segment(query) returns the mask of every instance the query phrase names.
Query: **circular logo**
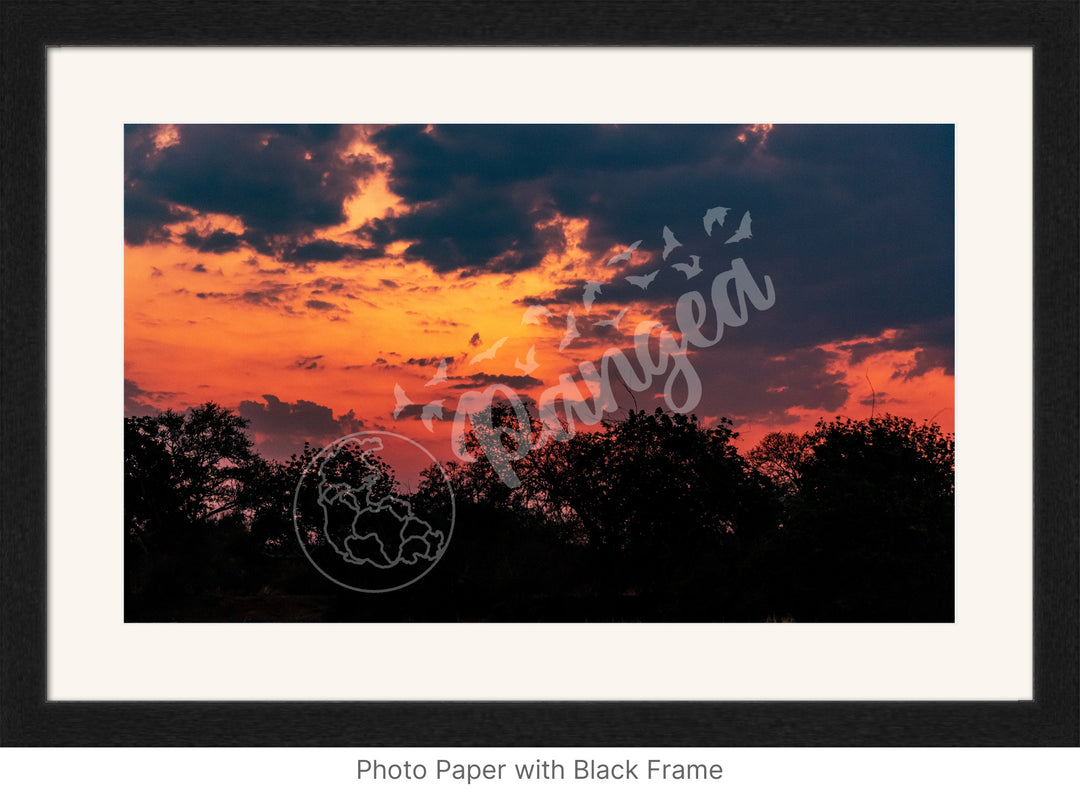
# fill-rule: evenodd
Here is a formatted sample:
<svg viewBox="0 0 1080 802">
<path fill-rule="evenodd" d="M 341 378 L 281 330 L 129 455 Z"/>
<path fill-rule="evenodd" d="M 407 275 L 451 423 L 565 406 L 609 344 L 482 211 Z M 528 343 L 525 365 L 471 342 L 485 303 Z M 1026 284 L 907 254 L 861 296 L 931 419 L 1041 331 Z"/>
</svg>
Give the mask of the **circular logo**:
<svg viewBox="0 0 1080 802">
<path fill-rule="evenodd" d="M 424 447 L 401 435 L 383 431 L 368 431 L 343 436 L 318 452 L 304 468 L 293 497 L 293 517 L 295 530 L 305 555 L 318 571 L 338 585 L 361 592 L 376 593 L 400 589 L 420 579 L 434 567 L 445 551 L 452 535 L 455 518 L 454 496 L 444 468 Z M 395 478 L 393 464 L 429 464 L 416 490 L 404 491 Z"/>
</svg>

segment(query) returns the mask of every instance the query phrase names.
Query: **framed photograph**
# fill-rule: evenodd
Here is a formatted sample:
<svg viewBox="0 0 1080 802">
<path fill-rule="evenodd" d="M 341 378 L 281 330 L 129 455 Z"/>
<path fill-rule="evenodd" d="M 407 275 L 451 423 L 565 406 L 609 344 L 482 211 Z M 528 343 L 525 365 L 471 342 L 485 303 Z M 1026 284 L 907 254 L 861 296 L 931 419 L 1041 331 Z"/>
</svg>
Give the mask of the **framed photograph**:
<svg viewBox="0 0 1080 802">
<path fill-rule="evenodd" d="M 1078 449 L 1077 4 L 730 3 L 702 15 L 696 4 L 630 3 L 588 8 L 558 2 L 499 12 L 497 4 L 307 4 L 300 15 L 283 3 L 243 3 L 244 26 L 188 4 L 4 6 L 3 298 L 2 741 L 14 745 L 788 745 L 1076 745 L 1080 740 L 1077 621 Z"/>
</svg>

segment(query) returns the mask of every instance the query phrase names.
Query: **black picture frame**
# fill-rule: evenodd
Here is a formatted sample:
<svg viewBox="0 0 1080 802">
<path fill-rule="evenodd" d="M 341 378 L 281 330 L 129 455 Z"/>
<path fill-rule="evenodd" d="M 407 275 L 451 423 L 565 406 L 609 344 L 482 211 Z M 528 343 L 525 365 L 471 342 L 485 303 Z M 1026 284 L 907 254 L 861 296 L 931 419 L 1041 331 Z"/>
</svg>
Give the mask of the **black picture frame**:
<svg viewBox="0 0 1080 802">
<path fill-rule="evenodd" d="M 2 358 L 0 444 L 3 497 L 0 543 L 0 743 L 12 746 L 256 745 L 275 746 L 911 746 L 920 745 L 1075 746 L 1080 744 L 1078 556 L 1080 371 L 1078 158 L 1080 2 L 1057 2 L 846 2 L 698 2 L 488 2 L 206 2 L 16 2 L 0 6 L 3 104 L 0 191 L 2 202 Z M 47 701 L 46 528 L 46 48 L 60 46 L 452 45 L 667 46 L 1032 46 L 1034 55 L 1034 631 L 1034 700 L 1013 702 L 57 702 Z"/>
</svg>

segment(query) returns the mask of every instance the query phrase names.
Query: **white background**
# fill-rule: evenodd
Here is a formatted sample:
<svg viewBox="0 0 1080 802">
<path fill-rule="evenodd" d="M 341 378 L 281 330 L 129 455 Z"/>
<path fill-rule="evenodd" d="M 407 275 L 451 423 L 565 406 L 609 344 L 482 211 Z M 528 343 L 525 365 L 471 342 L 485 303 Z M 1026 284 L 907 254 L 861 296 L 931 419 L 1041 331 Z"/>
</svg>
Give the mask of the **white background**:
<svg viewBox="0 0 1080 802">
<path fill-rule="evenodd" d="M 1030 266 L 1031 62 L 1028 50 L 499 50 L 64 50 L 50 51 L 50 446 L 66 443 L 64 461 L 50 453 L 50 697 L 55 698 L 303 698 L 311 694 L 292 684 L 316 663 L 329 671 L 316 697 L 332 698 L 408 697 L 451 698 L 661 698 L 670 655 L 678 654 L 683 698 L 847 698 L 1017 699 L 1030 697 L 1030 443 L 993 444 L 980 435 L 1005 417 L 1016 432 L 1030 431 Z M 958 602 L 955 626 L 498 627 L 134 626 L 122 624 L 120 473 L 90 469 L 69 455 L 83 453 L 92 465 L 121 464 L 122 308 L 122 124 L 126 122 L 271 121 L 949 122 L 957 124 L 957 410 Z M 430 798 L 598 797 L 759 798 L 898 799 L 910 797 L 1008 799 L 1075 785 L 1075 752 L 1041 750 L 709 750 L 725 767 L 725 779 L 714 785 L 504 785 L 454 790 L 443 784 L 368 787 L 355 781 L 355 761 L 374 750 L 64 751 L 64 772 L 56 772 L 56 753 L 4 750 L 2 777 L 27 791 L 20 798 L 144 799 L 231 798 L 241 794 L 266 799 Z M 396 751 L 385 760 L 498 760 L 494 752 Z M 436 660 L 445 670 L 419 684 L 403 669 L 419 656 Z M 364 653 L 401 654 L 401 662 L 365 663 Z M 552 750 L 513 750 L 517 760 L 548 756 Z M 1001 197 L 1008 197 L 1009 224 L 1000 223 Z M 634 750 L 610 750 L 610 758 L 634 757 Z M 599 757 L 576 749 L 560 758 Z M 476 672 L 478 656 L 491 670 Z"/>
</svg>

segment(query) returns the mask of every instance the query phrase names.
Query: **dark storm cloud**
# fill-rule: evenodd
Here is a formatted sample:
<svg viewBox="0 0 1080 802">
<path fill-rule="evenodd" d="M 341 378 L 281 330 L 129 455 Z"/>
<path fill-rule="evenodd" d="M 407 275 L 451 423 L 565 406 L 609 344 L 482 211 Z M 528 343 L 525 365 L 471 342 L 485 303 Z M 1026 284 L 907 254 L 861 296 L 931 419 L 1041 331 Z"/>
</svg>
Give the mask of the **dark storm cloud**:
<svg viewBox="0 0 1080 802">
<path fill-rule="evenodd" d="M 892 402 L 896 400 L 888 393 L 879 391 L 875 392 L 872 392 L 870 397 L 861 399 L 859 400 L 858 404 L 865 406 L 875 407 L 882 404 Z"/>
<path fill-rule="evenodd" d="M 311 241 L 300 244 L 289 245 L 283 249 L 282 256 L 284 260 L 294 264 L 325 263 L 360 260 L 382 256 L 382 250 L 375 248 L 366 248 L 324 239 L 316 239 Z"/>
<path fill-rule="evenodd" d="M 406 258 L 425 261 L 438 272 L 461 270 L 465 276 L 480 272 L 512 273 L 536 267 L 549 249 L 560 249 L 565 246 L 560 229 L 549 227 L 538 232 L 534 226 L 550 220 L 545 214 L 516 204 L 508 194 L 495 188 L 478 194 L 466 188 L 452 194 L 439 203 L 395 219 L 394 231 L 396 238 L 414 240 L 402 254 Z"/>
<path fill-rule="evenodd" d="M 688 281 L 680 272 L 667 265 L 658 257 L 639 256 L 621 269 L 618 273 L 601 285 L 600 291 L 593 299 L 592 310 L 602 306 L 624 306 L 635 303 L 661 307 L 671 306 L 681 295 L 691 289 L 696 289 L 708 295 L 712 278 L 728 266 L 720 264 Z M 582 306 L 585 290 L 585 280 L 577 280 L 545 297 L 529 297 L 518 300 L 518 304 L 529 305 L 568 304 Z M 644 289 L 628 281 L 628 277 L 646 277 L 653 272 L 657 273 Z M 673 255 L 669 262 L 678 262 L 680 257 Z"/>
<path fill-rule="evenodd" d="M 179 394 L 171 391 L 150 390 L 140 387 L 134 380 L 124 379 L 124 413 L 126 417 L 135 416 L 151 416 L 159 414 L 165 407 L 161 405 L 166 403 Z"/>
<path fill-rule="evenodd" d="M 951 317 L 928 321 L 871 341 L 854 343 L 840 347 L 851 354 L 851 363 L 855 365 L 874 355 L 889 351 L 915 351 L 915 365 L 906 371 L 899 371 L 892 377 L 910 379 L 922 375 L 938 367 L 942 368 L 946 375 L 954 375 L 953 358 L 953 327 Z"/>
<path fill-rule="evenodd" d="M 394 416 L 395 420 L 408 419 L 420 420 L 424 412 L 425 404 L 406 404 L 399 408 Z"/>
<path fill-rule="evenodd" d="M 405 362 L 405 364 L 425 367 L 433 365 L 439 365 L 444 359 L 449 367 L 455 360 L 455 356 L 444 356 L 442 357 L 430 357 L 408 358 Z"/>
<path fill-rule="evenodd" d="M 337 295 L 352 298 L 352 292 L 358 290 L 358 286 L 354 280 L 337 277 L 328 277 L 324 276 L 305 282 L 303 286 L 309 288 L 316 288 L 311 290 L 312 294 L 319 293 L 324 293 Z"/>
<path fill-rule="evenodd" d="M 599 251 L 620 239 L 620 232 L 647 224 L 656 210 L 648 191 L 664 188 L 657 178 L 680 168 L 690 175 L 723 153 L 738 154 L 733 129 L 728 128 L 730 142 L 704 136 L 697 126 L 454 125 L 433 127 L 393 126 L 382 129 L 373 140 L 393 160 L 390 187 L 409 202 L 423 204 L 411 213 L 384 219 L 381 224 L 397 238 L 417 240 L 405 254 L 426 260 L 439 271 L 515 272 L 533 267 L 546 252 L 559 252 L 564 245 L 561 227 L 549 225 L 557 213 L 588 217 L 591 222 L 589 244 Z M 627 191 L 637 212 L 628 216 Z M 610 220 L 610 212 L 622 212 L 622 221 Z M 668 187 L 668 193 L 679 198 L 677 187 Z M 377 230 L 371 223 L 365 231 Z"/>
<path fill-rule="evenodd" d="M 204 253 L 222 254 L 239 250 L 243 243 L 242 238 L 238 234 L 221 229 L 216 229 L 205 235 L 201 234 L 192 228 L 188 228 L 181 236 L 181 242 L 185 245 L 198 251 Z"/>
<path fill-rule="evenodd" d="M 740 127 L 692 125 L 580 125 L 466 126 L 389 126 L 376 134 L 375 143 L 392 161 L 390 187 L 415 209 L 368 224 L 363 231 L 368 237 L 414 239 L 412 255 L 429 261 L 436 270 L 515 272 L 533 266 L 546 249 L 559 250 L 553 227 L 542 228 L 557 215 L 589 220 L 585 244 L 600 265 L 618 248 L 642 239 L 641 249 L 597 301 L 604 305 L 672 302 L 695 283 L 704 285 L 736 257 L 744 258 L 755 276 L 772 276 L 778 304 L 757 326 L 760 337 L 776 349 L 803 348 L 827 341 L 878 336 L 888 328 L 916 329 L 929 320 L 949 319 L 949 337 L 935 344 L 950 350 L 953 302 L 953 127 L 926 125 L 794 125 L 773 127 L 763 145 L 752 135 L 739 143 Z M 696 253 L 707 272 L 690 283 L 660 257 L 663 226 L 670 226 L 684 247 L 671 253 L 667 263 L 683 262 Z M 582 281 L 567 271 L 568 286 L 540 302 L 580 303 Z M 708 237 L 702 220 L 705 210 L 720 205 L 730 207 L 727 220 Z M 725 246 L 746 211 L 751 213 L 753 237 Z M 659 275 L 645 293 L 622 279 L 660 269 Z"/>
<path fill-rule="evenodd" d="M 334 416 L 332 408 L 302 399 L 292 403 L 282 401 L 276 396 L 268 394 L 262 396 L 263 402 L 247 400 L 240 402 L 237 411 L 244 418 L 250 421 L 250 429 L 255 435 L 259 450 L 266 458 L 283 459 L 302 451 L 305 441 L 319 448 L 342 436 L 363 429 L 363 424 L 351 410 L 343 415 Z"/>
<path fill-rule="evenodd" d="M 288 239 L 283 237 L 273 238 L 261 231 L 253 229 L 249 229 L 244 232 L 242 237 L 245 243 L 256 251 L 261 255 L 276 258 L 279 252 L 291 244 Z"/>
<path fill-rule="evenodd" d="M 288 367 L 299 369 L 306 370 L 322 369 L 324 366 L 319 362 L 324 358 L 323 354 L 311 356 L 299 356 L 293 364 Z"/>
<path fill-rule="evenodd" d="M 539 380 L 530 376 L 522 375 L 490 374 L 481 372 L 459 378 L 457 384 L 451 385 L 451 389 L 469 389 L 485 387 L 496 384 L 502 384 L 517 390 L 522 390 L 541 386 L 544 384 Z"/>
<path fill-rule="evenodd" d="M 352 232 L 362 239 L 369 241 L 375 247 L 390 245 L 394 240 L 394 233 L 389 223 L 394 217 L 391 215 L 387 218 L 383 219 L 377 218 L 370 221 Z"/>
<path fill-rule="evenodd" d="M 132 245 L 142 245 L 148 243 L 168 240 L 168 233 L 164 229 L 165 225 L 193 220 L 193 214 L 158 198 L 151 197 L 145 187 L 130 188 L 125 192 L 124 219 L 125 242 Z"/>
<path fill-rule="evenodd" d="M 893 374 L 892 378 L 901 378 L 906 381 L 922 376 L 938 368 L 943 368 L 945 375 L 954 375 L 953 360 L 953 354 L 952 349 L 927 347 L 921 347 L 914 353 L 914 364 L 910 368 L 898 370 Z"/>
<path fill-rule="evenodd" d="M 373 140 L 392 159 L 391 188 L 408 201 L 423 204 L 410 213 L 384 219 L 381 228 L 371 224 L 363 231 L 415 241 L 405 255 L 427 260 L 437 271 L 462 270 L 512 273 L 534 267 L 547 252 L 559 252 L 565 245 L 561 228 L 551 224 L 557 213 L 570 209 L 562 197 L 570 186 L 581 187 L 584 176 L 594 177 L 587 194 L 596 194 L 604 177 L 654 168 L 658 147 L 667 161 L 687 161 L 700 157 L 700 148 L 691 148 L 694 138 L 681 130 L 660 131 L 654 127 L 619 129 L 591 126 L 437 126 L 428 134 L 423 127 L 397 126 L 384 128 Z M 570 206 L 581 206 L 578 198 Z"/>
<path fill-rule="evenodd" d="M 431 326 L 454 328 L 458 328 L 463 326 L 466 324 L 444 318 L 437 318 L 433 319 L 426 319 L 423 321 L 424 325 Z"/>
<path fill-rule="evenodd" d="M 125 202 L 126 240 L 132 245 L 163 238 L 162 226 L 191 218 L 191 213 L 178 207 L 239 217 L 247 230 L 242 238 L 262 253 L 272 253 L 275 236 L 295 238 L 320 228 L 345 222 L 344 201 L 358 190 L 358 182 L 374 170 L 368 158 L 344 154 L 352 130 L 336 126 L 282 125 L 177 125 L 179 141 L 158 150 L 153 126 L 127 126 L 125 130 Z"/>
<path fill-rule="evenodd" d="M 207 291 L 195 293 L 196 298 L 275 309 L 286 315 L 295 315 L 300 314 L 298 307 L 302 298 L 304 308 L 317 312 L 337 311 L 348 314 L 348 310 L 335 303 L 308 296 L 318 294 L 328 294 L 354 298 L 351 294 L 346 292 L 347 284 L 342 281 L 325 277 L 321 277 L 305 283 L 288 283 L 263 280 L 256 283 L 249 289 L 236 292 Z M 173 292 L 188 294 L 188 290 L 181 288 Z"/>
<path fill-rule="evenodd" d="M 270 286 L 255 290 L 244 291 L 236 295 L 236 300 L 247 304 L 259 306 L 274 306 L 282 303 L 282 292 L 288 289 L 283 285 Z"/>
<path fill-rule="evenodd" d="M 701 137 L 702 126 L 631 125 L 627 126 L 563 125 L 438 125 L 427 132 L 427 126 L 397 125 L 384 128 L 372 138 L 381 151 L 394 159 L 391 188 L 404 197 L 419 202 L 439 200 L 463 182 L 482 188 L 514 185 L 582 172 L 601 174 L 633 173 L 679 164 L 697 166 L 716 154 L 716 141 Z M 733 142 L 726 145 L 731 154 L 739 150 Z"/>
</svg>

